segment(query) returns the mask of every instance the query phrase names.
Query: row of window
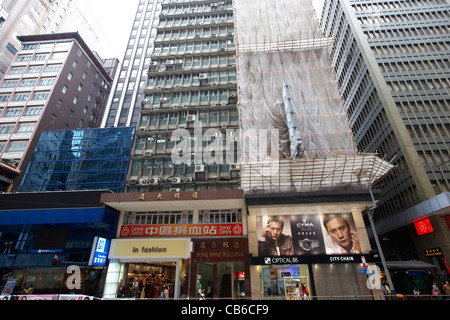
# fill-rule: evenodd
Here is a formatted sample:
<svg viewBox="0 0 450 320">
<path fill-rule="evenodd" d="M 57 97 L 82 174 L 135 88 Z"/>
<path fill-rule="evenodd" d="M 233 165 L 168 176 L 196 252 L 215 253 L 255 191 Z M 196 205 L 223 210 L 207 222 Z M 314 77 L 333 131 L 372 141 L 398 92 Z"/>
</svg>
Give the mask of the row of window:
<svg viewBox="0 0 450 320">
<path fill-rule="evenodd" d="M 170 160 L 161 160 L 139 159 L 133 159 L 130 174 L 131 177 L 158 177 L 163 176 L 167 177 L 180 176 L 193 176 L 196 172 L 196 166 L 193 159 L 191 163 L 183 164 L 175 164 Z M 204 171 L 200 174 L 204 174 L 202 179 L 206 178 L 205 172 L 217 179 L 217 175 L 225 177 L 228 179 L 233 178 L 230 174 L 230 164 L 212 164 L 204 167 Z M 179 184 L 187 181 L 180 181 L 176 182 Z M 175 183 L 173 179 L 171 183 Z M 236 163 L 236 161 L 232 162 L 230 163 Z M 169 183 L 165 184 L 169 186 Z"/>
<path fill-rule="evenodd" d="M 218 23 L 233 23 L 233 14 L 223 14 L 218 15 L 216 14 L 208 15 L 188 16 L 169 18 L 161 17 L 159 21 L 158 28 L 182 27 L 183 26 L 206 25 Z"/>
<path fill-rule="evenodd" d="M 236 48 L 235 47 L 233 39 L 228 39 L 226 40 L 210 40 L 181 43 L 170 43 L 159 45 L 155 43 L 154 51 L 153 55 L 182 55 L 192 53 L 216 52 L 220 51 L 233 50 Z"/>
<path fill-rule="evenodd" d="M 161 211 L 139 212 L 126 212 L 124 216 L 123 225 L 156 225 L 167 224 L 165 225 L 174 224 L 189 224 L 193 223 L 194 213 L 192 210 L 182 210 L 178 211 Z M 198 223 L 202 224 L 219 223 L 243 223 L 242 209 L 203 209 L 198 211 Z"/>
<path fill-rule="evenodd" d="M 160 41 L 167 41 L 182 40 L 196 38 L 211 37 L 215 37 L 232 36 L 234 33 L 234 28 L 231 26 L 223 26 L 219 27 L 203 27 L 187 29 L 175 30 L 168 30 L 160 31 L 156 34 L 155 42 Z"/>
<path fill-rule="evenodd" d="M 192 12 L 210 12 L 216 10 L 232 9 L 232 1 L 223 1 L 211 3 L 187 4 L 185 5 L 181 4 L 175 5 L 170 2 L 163 1 L 163 7 L 160 13 L 165 15 L 174 14 L 184 14 Z"/>
<path fill-rule="evenodd" d="M 213 90 L 200 90 L 185 92 L 159 93 L 155 93 L 151 95 L 146 95 L 144 102 L 144 106 L 160 106 L 164 107 L 164 104 L 181 105 L 198 104 L 219 103 L 223 103 L 227 104 L 231 96 L 232 99 L 234 92 L 226 89 L 215 89 Z"/>
</svg>

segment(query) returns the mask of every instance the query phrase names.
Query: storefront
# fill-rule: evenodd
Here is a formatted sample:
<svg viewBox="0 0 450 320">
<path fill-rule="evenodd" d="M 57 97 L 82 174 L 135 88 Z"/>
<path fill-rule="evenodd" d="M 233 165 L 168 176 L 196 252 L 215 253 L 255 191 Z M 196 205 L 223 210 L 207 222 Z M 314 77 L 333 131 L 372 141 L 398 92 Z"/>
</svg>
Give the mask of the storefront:
<svg viewBox="0 0 450 320">
<path fill-rule="evenodd" d="M 45 192 L 39 193 L 1 194 L 0 201 L 3 206 L 0 212 L 0 293 L 4 289 L 6 284 L 13 287 L 9 294 L 20 294 L 25 290 L 32 288 L 33 294 L 65 294 L 74 293 L 98 297 L 102 295 L 107 268 L 107 259 L 92 261 L 93 253 L 93 248 L 97 248 L 95 240 L 99 238 L 110 239 L 115 235 L 119 213 L 106 207 L 99 202 L 102 191 L 70 191 L 58 193 Z M 77 268 L 75 285 L 69 280 L 74 278 L 74 268 Z"/>
<path fill-rule="evenodd" d="M 188 191 L 109 194 L 105 194 L 103 199 L 104 203 L 120 211 L 119 226 L 116 239 L 113 239 L 109 256 L 109 265 L 104 294 L 104 298 L 159 298 L 166 289 L 165 298 L 176 299 L 199 298 L 203 288 L 207 296 L 234 298 L 244 297 L 250 291 L 248 249 L 248 242 L 246 236 L 246 209 L 242 190 L 224 190 L 222 191 L 204 191 L 192 192 Z"/>
<path fill-rule="evenodd" d="M 215 238 L 213 239 L 195 239 L 193 242 L 193 251 L 191 257 L 191 278 L 190 297 L 194 297 L 199 298 L 202 294 L 202 290 L 206 298 L 210 298 L 243 299 L 251 296 L 250 281 L 250 272 L 248 260 L 248 238 Z"/>
<path fill-rule="evenodd" d="M 135 298 L 146 298 L 150 299 L 159 298 L 165 298 L 186 297 L 187 292 L 186 281 L 189 270 L 189 260 L 191 249 L 191 239 L 187 238 L 167 239 L 156 238 L 152 239 L 113 239 L 109 254 L 110 266 L 106 280 L 104 297 Z"/>
<path fill-rule="evenodd" d="M 375 263 L 361 212 L 371 203 L 367 197 L 361 196 L 361 199 L 330 196 L 326 194 L 316 195 L 293 197 L 286 199 L 271 198 L 267 194 L 263 201 L 258 195 L 246 196 L 249 214 L 248 220 L 252 287 L 253 298 L 288 299 L 295 299 L 295 288 L 304 286 L 310 298 L 316 299 L 347 296 L 370 297 L 374 294 L 367 284 L 368 276 L 360 268 Z"/>
</svg>

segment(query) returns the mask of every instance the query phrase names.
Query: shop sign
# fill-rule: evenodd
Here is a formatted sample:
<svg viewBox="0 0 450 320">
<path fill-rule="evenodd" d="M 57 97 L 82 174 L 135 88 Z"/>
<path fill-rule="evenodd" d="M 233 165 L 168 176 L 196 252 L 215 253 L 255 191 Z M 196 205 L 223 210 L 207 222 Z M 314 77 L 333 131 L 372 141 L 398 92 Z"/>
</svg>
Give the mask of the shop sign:
<svg viewBox="0 0 450 320">
<path fill-rule="evenodd" d="M 242 223 L 229 223 L 227 224 L 205 224 L 161 225 L 130 225 L 122 226 L 120 232 L 120 238 L 135 237 L 204 237 L 215 236 L 213 237 L 222 236 L 243 236 L 243 227 Z"/>
<path fill-rule="evenodd" d="M 144 258 L 158 257 L 159 258 L 188 258 L 190 253 L 189 246 L 190 248 L 190 239 L 160 239 L 148 240 L 126 239 L 113 239 L 111 243 L 111 247 L 109 255 L 109 259 L 121 259 Z"/>
<path fill-rule="evenodd" d="M 434 229 L 429 218 L 428 217 L 423 219 L 414 222 L 414 223 L 418 236 L 427 235 L 425 234 L 433 233 L 434 231 Z"/>
<path fill-rule="evenodd" d="M 424 252 L 426 257 L 441 256 L 443 255 L 442 251 L 440 247 L 436 247 L 436 248 L 425 249 Z"/>
<path fill-rule="evenodd" d="M 96 237 L 95 236 L 93 245 L 89 262 L 89 265 L 94 266 L 105 266 L 107 262 L 108 255 L 110 243 L 110 241 L 111 240 L 100 237 Z"/>
<path fill-rule="evenodd" d="M 238 238 L 234 239 L 215 239 L 195 240 L 193 248 L 192 257 L 193 261 L 230 261 L 248 259 L 248 242 L 246 238 Z"/>
<path fill-rule="evenodd" d="M 283 256 L 251 257 L 251 265 L 279 265 L 300 264 L 323 263 L 356 263 L 371 262 L 375 261 L 373 255 L 304 255 L 300 256 Z"/>
</svg>

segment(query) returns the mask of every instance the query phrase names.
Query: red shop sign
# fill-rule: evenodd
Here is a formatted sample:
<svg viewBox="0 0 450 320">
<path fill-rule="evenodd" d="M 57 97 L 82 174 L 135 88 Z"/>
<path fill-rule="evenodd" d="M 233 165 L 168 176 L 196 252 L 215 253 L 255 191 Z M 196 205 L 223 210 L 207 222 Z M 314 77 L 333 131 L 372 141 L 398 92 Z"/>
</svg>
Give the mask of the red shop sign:
<svg viewBox="0 0 450 320">
<path fill-rule="evenodd" d="M 185 237 L 183 236 L 192 237 L 198 236 L 202 237 L 215 236 L 213 237 L 222 236 L 243 236 L 243 228 L 242 223 L 229 223 L 227 224 L 194 224 L 172 225 L 126 225 L 121 227 L 120 233 L 120 237 Z"/>
</svg>

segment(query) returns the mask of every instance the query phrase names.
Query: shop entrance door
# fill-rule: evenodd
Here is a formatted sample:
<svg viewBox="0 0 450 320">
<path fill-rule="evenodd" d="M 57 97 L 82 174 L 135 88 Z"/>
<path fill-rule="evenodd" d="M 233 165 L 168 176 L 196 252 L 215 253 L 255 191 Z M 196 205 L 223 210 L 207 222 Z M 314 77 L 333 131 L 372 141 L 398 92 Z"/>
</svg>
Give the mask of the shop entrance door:
<svg viewBox="0 0 450 320">
<path fill-rule="evenodd" d="M 244 297 L 245 295 L 244 283 L 245 279 L 244 266 L 243 262 L 216 262 L 212 263 L 208 262 L 209 263 L 198 263 L 197 265 L 196 292 L 197 298 L 200 298 L 202 289 L 206 298 L 237 298 Z"/>
<path fill-rule="evenodd" d="M 158 263 L 154 262 L 152 263 L 128 263 L 124 271 L 124 285 L 125 297 L 140 298 L 151 298 L 149 299 L 162 298 L 170 299 L 174 298 L 175 280 L 176 266 L 175 262 Z"/>
</svg>

